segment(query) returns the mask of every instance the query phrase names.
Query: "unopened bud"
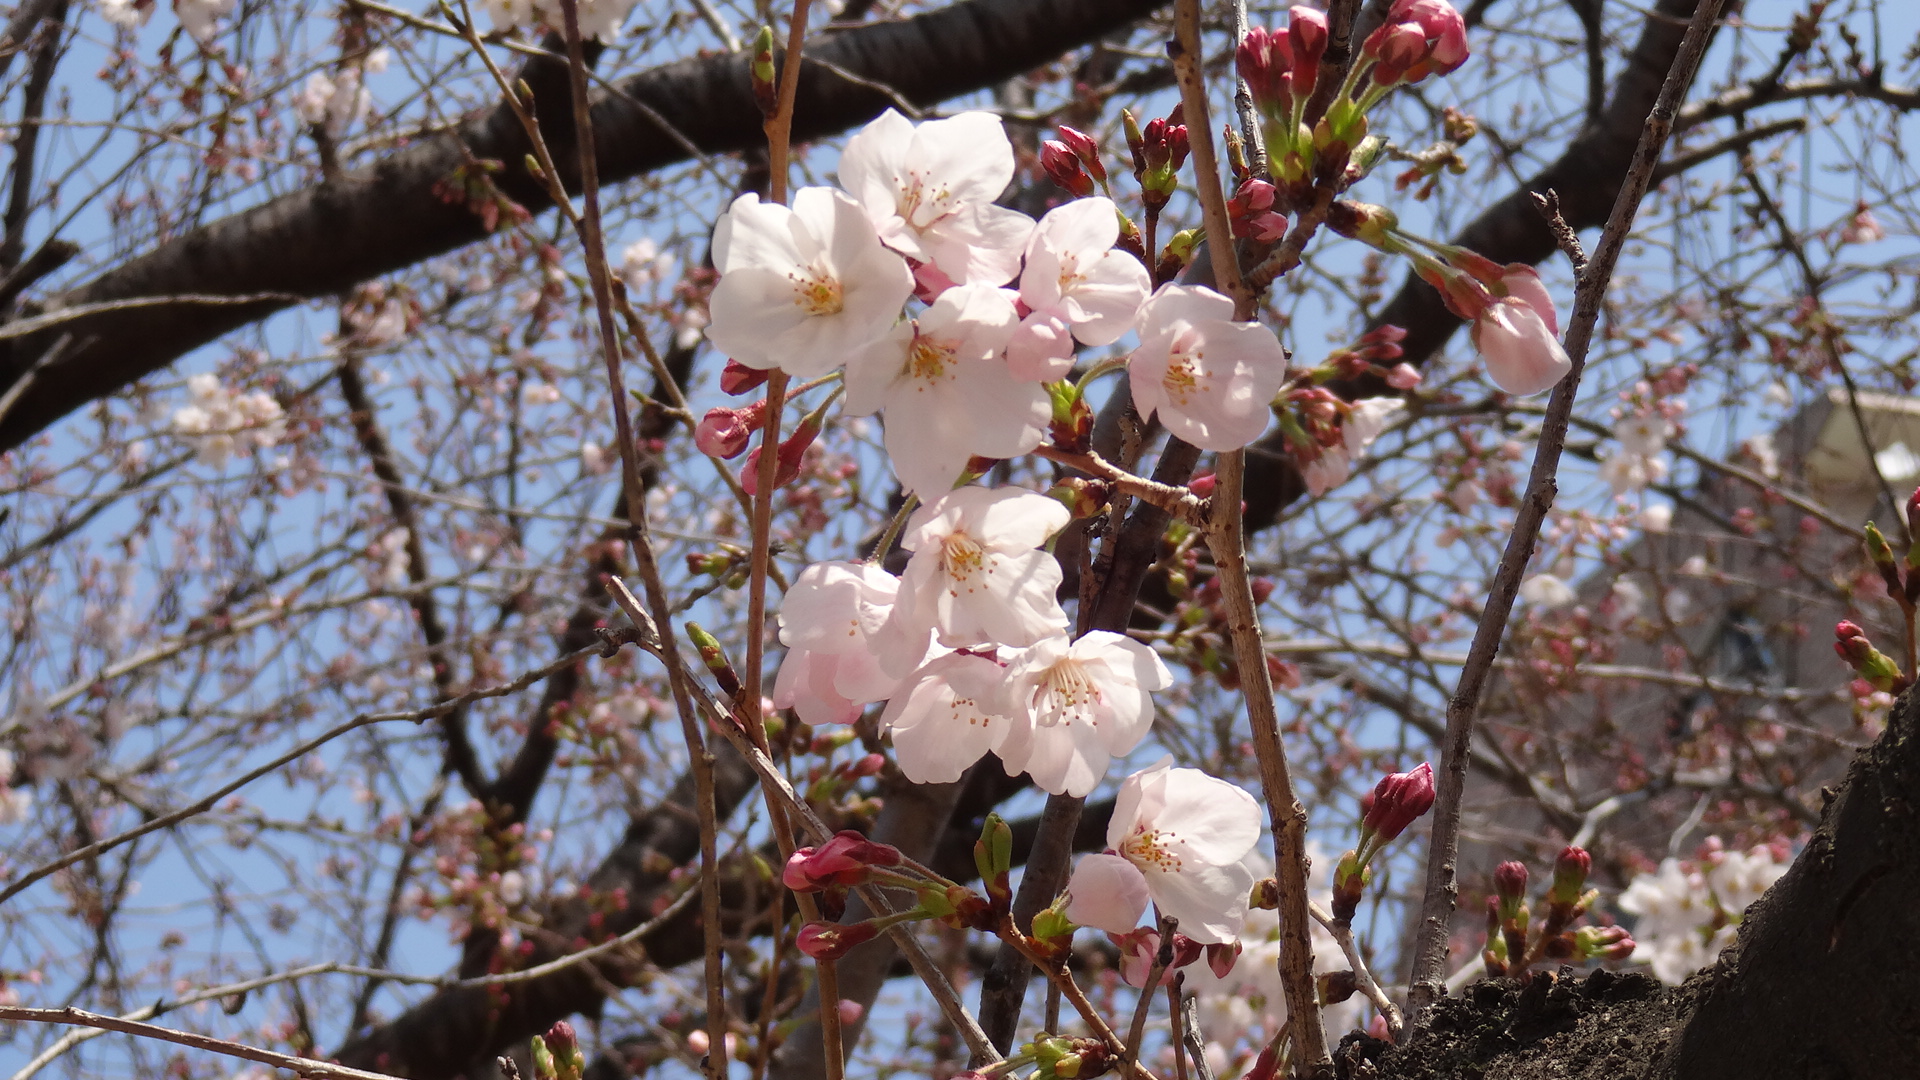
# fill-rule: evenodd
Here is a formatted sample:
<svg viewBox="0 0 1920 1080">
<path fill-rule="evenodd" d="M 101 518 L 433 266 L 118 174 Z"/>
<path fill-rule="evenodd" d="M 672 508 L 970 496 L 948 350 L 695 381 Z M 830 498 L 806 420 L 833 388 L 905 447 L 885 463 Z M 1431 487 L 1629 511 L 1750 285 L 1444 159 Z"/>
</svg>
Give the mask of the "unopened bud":
<svg viewBox="0 0 1920 1080">
<path fill-rule="evenodd" d="M 1277 910 L 1279 903 L 1279 892 L 1277 880 L 1271 876 L 1255 882 L 1250 891 L 1249 908 L 1259 910 Z"/>
<path fill-rule="evenodd" d="M 1570 907 L 1578 903 L 1592 864 L 1591 854 L 1578 846 L 1568 846 L 1561 851 L 1555 860 L 1553 877 L 1548 896 L 1548 903 L 1556 905 L 1564 905 Z"/>
<path fill-rule="evenodd" d="M 748 449 L 754 434 L 764 423 L 767 402 L 763 400 L 742 408 L 716 407 L 708 411 L 696 427 L 694 437 L 696 447 L 703 453 L 716 458 L 729 459 L 735 458 Z"/>
<path fill-rule="evenodd" d="M 1345 969 L 1321 974 L 1316 977 L 1317 995 L 1321 1004 L 1326 1005 L 1336 1004 L 1348 1000 L 1358 991 L 1358 983 L 1354 972 Z"/>
<path fill-rule="evenodd" d="M 555 1023 L 543 1038 L 551 1055 L 557 1080 L 579 1080 L 585 1068 L 584 1057 L 573 1027 L 566 1019 Z"/>
<path fill-rule="evenodd" d="M 1899 602 L 1905 602 L 1907 598 L 1907 587 L 1903 581 L 1899 565 L 1888 542 L 1875 523 L 1870 521 L 1865 526 L 1865 544 L 1870 560 L 1882 577 L 1890 597 Z"/>
<path fill-rule="evenodd" d="M 816 960 L 838 960 L 859 945 L 874 938 L 878 931 L 871 921 L 845 925 L 817 922 L 803 926 L 794 944 L 802 953 Z"/>
<path fill-rule="evenodd" d="M 1386 207 L 1349 200 L 1339 200 L 1330 208 L 1327 220 L 1328 227 L 1340 235 L 1363 242 L 1379 250 L 1391 252 L 1398 248 L 1394 232 L 1398 224 L 1397 215 Z"/>
<path fill-rule="evenodd" d="M 771 118 L 777 111 L 776 69 L 774 59 L 775 34 L 771 25 L 763 25 L 756 38 L 750 63 L 750 75 L 754 99 L 764 116 Z"/>
<path fill-rule="evenodd" d="M 1069 146 L 1063 142 L 1050 140 L 1043 143 L 1039 156 L 1042 169 L 1055 184 L 1077 198 L 1092 196 L 1096 188 L 1095 180 L 1086 171 L 1084 164 Z"/>
<path fill-rule="evenodd" d="M 1070 476 L 1058 481 L 1046 494 L 1064 505 L 1076 520 L 1092 517 L 1103 512 L 1111 497 L 1111 485 L 1103 480 Z"/>
<path fill-rule="evenodd" d="M 997 813 L 989 812 L 973 851 L 975 866 L 987 891 L 997 904 L 1010 903 L 1011 893 L 1009 879 L 1012 860 L 1012 832 L 1010 826 Z"/>
<path fill-rule="evenodd" d="M 1364 891 L 1369 875 L 1366 865 L 1360 860 L 1358 852 L 1349 849 L 1335 866 L 1332 896 L 1332 913 L 1337 920 L 1350 922 L 1356 912 Z"/>
<path fill-rule="evenodd" d="M 721 390 L 732 397 L 750 392 L 767 382 L 769 371 L 753 368 L 729 358 L 724 366 L 719 379 Z"/>
<path fill-rule="evenodd" d="M 714 677 L 729 700 L 737 700 L 742 690 L 740 679 L 718 640 L 697 624 L 690 622 L 684 625 L 688 638 L 695 646 L 704 665 Z"/>
<path fill-rule="evenodd" d="M 1626 929 L 1619 926 L 1584 926 L 1574 931 L 1574 958 L 1580 960 L 1596 959 L 1611 962 L 1616 962 L 1627 959 L 1635 949 L 1636 944 Z"/>
<path fill-rule="evenodd" d="M 1089 448 L 1094 419 L 1094 415 L 1080 388 L 1071 382 L 1064 380 L 1046 385 L 1051 405 L 1050 434 L 1057 449 L 1072 453 L 1083 453 Z"/>
<path fill-rule="evenodd" d="M 805 418 L 791 435 L 781 442 L 777 451 L 777 460 L 773 485 L 776 489 L 797 479 L 805 453 L 815 440 L 823 427 L 823 413 L 817 410 Z M 748 495 L 758 495 L 760 447 L 756 447 L 748 456 L 742 471 L 742 486 Z"/>
<path fill-rule="evenodd" d="M 1435 802 L 1435 788 L 1431 764 L 1425 762 L 1408 772 L 1390 774 L 1379 781 L 1373 791 L 1371 804 L 1367 809 L 1362 823 L 1363 847 L 1369 848 L 1369 855 L 1381 845 L 1396 838 L 1409 825 L 1427 812 Z"/>
<path fill-rule="evenodd" d="M 1906 680 L 1895 662 L 1874 648 L 1862 629 L 1854 622 L 1843 620 L 1835 625 L 1835 652 L 1866 681 L 1877 690 L 1891 693 L 1903 688 Z"/>
<path fill-rule="evenodd" d="M 1062 124 L 1058 129 L 1059 141 L 1073 151 L 1095 181 L 1103 184 L 1108 180 L 1108 176 L 1097 141 L 1087 134 Z"/>
</svg>

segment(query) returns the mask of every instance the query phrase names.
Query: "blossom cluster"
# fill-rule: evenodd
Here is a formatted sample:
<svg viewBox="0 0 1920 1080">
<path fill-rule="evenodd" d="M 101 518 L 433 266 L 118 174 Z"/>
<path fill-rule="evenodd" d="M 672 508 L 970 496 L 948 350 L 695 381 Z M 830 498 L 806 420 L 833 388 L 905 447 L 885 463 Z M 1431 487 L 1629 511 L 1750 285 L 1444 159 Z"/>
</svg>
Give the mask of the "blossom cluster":
<svg viewBox="0 0 1920 1080">
<path fill-rule="evenodd" d="M 233 13 L 235 0 L 173 0 L 173 8 L 181 26 L 203 47 L 210 47 L 225 18 Z M 155 0 L 97 0 L 97 7 L 103 19 L 116 26 L 131 30 L 145 25 L 158 5 Z"/>
<path fill-rule="evenodd" d="M 1746 908 L 1763 894 L 1789 868 L 1783 852 L 1763 845 L 1744 852 L 1726 850 L 1717 838 L 1711 838 L 1698 862 L 1664 859 L 1655 873 L 1637 875 L 1618 899 L 1619 908 L 1638 917 L 1633 933 L 1638 946 L 1633 958 L 1648 963 L 1653 974 L 1664 982 L 1677 985 L 1697 970 L 1713 962 L 1721 950 L 1733 940 Z"/>
<path fill-rule="evenodd" d="M 201 374 L 191 377 L 187 383 L 194 402 L 173 413 L 172 426 L 176 434 L 188 437 L 193 441 L 199 460 L 216 468 L 223 467 L 234 455 L 250 446 L 263 449 L 277 444 L 286 435 L 286 422 L 280 405 L 270 395 L 258 391 L 239 395 L 225 387 L 215 375 Z"/>
</svg>

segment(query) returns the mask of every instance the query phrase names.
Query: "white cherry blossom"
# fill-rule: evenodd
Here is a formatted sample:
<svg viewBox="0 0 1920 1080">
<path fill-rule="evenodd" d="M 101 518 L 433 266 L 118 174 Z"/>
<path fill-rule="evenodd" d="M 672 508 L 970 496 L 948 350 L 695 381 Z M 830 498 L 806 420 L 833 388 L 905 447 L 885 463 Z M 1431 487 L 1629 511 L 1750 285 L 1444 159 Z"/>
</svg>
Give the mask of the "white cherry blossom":
<svg viewBox="0 0 1920 1080">
<path fill-rule="evenodd" d="M 808 724 L 852 723 L 865 705 L 891 696 L 901 681 L 880 670 L 873 642 L 890 615 L 900 586 L 899 579 L 870 564 L 837 561 L 811 564 L 796 578 L 783 599 L 779 616 L 781 642 L 790 648 L 776 676 L 773 698 L 777 708 L 794 708 Z"/>
<path fill-rule="evenodd" d="M 891 108 L 849 139 L 839 161 L 840 184 L 859 201 L 888 246 L 921 263 L 931 263 L 955 282 L 1001 285 L 1013 280 L 1035 223 L 1023 213 L 994 204 L 1011 181 L 1015 170 L 1013 150 L 998 116 L 976 110 L 916 125 Z"/>
<path fill-rule="evenodd" d="M 1133 398 L 1142 415 L 1156 414 L 1172 434 L 1208 451 L 1238 450 L 1260 437 L 1270 418 L 1269 406 L 1286 378 L 1286 354 L 1273 332 L 1259 323 L 1233 321 L 1233 301 L 1209 288 L 1165 284 L 1140 310 L 1141 343 L 1128 362 Z"/>
<path fill-rule="evenodd" d="M 1040 641 L 1011 660 L 1006 673 L 1007 705 L 1013 727 L 998 751 L 1009 772 L 1026 771 L 1038 786 L 1052 793 L 1084 797 L 1102 781 L 1111 759 L 1131 752 L 1150 730 L 1153 718 L 1151 692 L 1171 685 L 1171 674 L 1151 648 L 1118 634 L 1095 630 L 1070 643 L 1065 634 Z"/>
<path fill-rule="evenodd" d="M 885 444 L 893 467 L 904 488 L 930 497 L 951 489 L 972 455 L 1006 459 L 1030 452 L 1044 441 L 1052 413 L 1047 391 L 1039 384 L 1015 379 L 1000 355 L 1018 322 L 1011 292 L 987 285 L 961 285 L 946 289 L 918 319 L 907 321 L 848 361 L 846 408 L 851 416 L 886 410 Z"/>
<path fill-rule="evenodd" d="M 947 652 L 928 661 L 906 678 L 888 702 L 881 719 L 882 729 L 892 734 L 896 760 L 903 773 L 915 783 L 943 783 L 958 780 L 964 771 L 988 752 L 996 750 L 1008 731 L 1008 721 L 996 710 L 1002 695 L 1003 668 L 991 659 L 968 652 Z"/>
<path fill-rule="evenodd" d="M 1123 886 L 1129 868 L 1145 881 L 1145 892 L 1162 914 L 1179 920 L 1179 932 L 1202 944 L 1231 942 L 1241 930 L 1254 877 L 1245 860 L 1260 836 L 1262 811 L 1253 796 L 1237 786 L 1194 769 L 1172 768 L 1170 757 L 1147 769 L 1130 775 L 1121 785 L 1108 832 L 1108 853 L 1083 857 L 1069 883 L 1068 919 L 1114 933 L 1125 933 L 1135 928 L 1145 904 L 1134 905 L 1139 890 Z"/>
<path fill-rule="evenodd" d="M 1041 219 L 1028 246 L 1025 266 L 1020 278 L 1020 299 L 1030 310 L 1008 347 L 1008 357 L 1016 376 L 1037 381 L 1057 381 L 1073 368 L 1073 339 L 1090 346 L 1111 345 L 1134 327 L 1137 314 L 1149 291 L 1151 279 L 1138 259 L 1113 247 L 1120 233 L 1116 206 L 1108 198 L 1096 197 L 1076 200 L 1053 209 Z"/>
<path fill-rule="evenodd" d="M 778 368 L 803 379 L 824 374 L 891 330 L 914 286 L 905 260 L 883 246 L 860 206 L 841 192 L 812 186 L 794 193 L 792 208 L 761 201 L 753 192 L 739 197 L 716 225 L 713 244 L 714 262 L 721 275 L 710 302 L 711 323 L 705 332 L 715 346 L 740 363 L 759 369 Z"/>
<path fill-rule="evenodd" d="M 913 513 L 903 534 L 901 545 L 914 553 L 903 575 L 900 596 L 882 636 L 882 666 L 891 671 L 907 671 L 921 660 L 917 644 L 930 629 L 943 647 L 960 648 L 990 643 L 1015 648 L 1028 646 L 1065 630 L 1066 618 L 1055 595 L 1063 577 L 1058 562 L 1042 546 L 1071 520 L 1068 510 L 1056 500 L 1023 489 L 968 486 L 949 492 Z"/>
</svg>

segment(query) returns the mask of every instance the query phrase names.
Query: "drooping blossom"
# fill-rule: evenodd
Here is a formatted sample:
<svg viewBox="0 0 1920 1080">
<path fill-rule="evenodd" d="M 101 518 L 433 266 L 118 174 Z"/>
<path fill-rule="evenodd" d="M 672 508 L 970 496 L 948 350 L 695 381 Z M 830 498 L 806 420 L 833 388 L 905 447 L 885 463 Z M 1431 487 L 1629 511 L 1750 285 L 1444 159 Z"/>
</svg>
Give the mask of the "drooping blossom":
<svg viewBox="0 0 1920 1080">
<path fill-rule="evenodd" d="M 890 845 L 873 841 L 856 831 L 843 829 L 822 845 L 796 848 L 782 870 L 782 881 L 791 891 L 806 892 L 862 884 L 869 880 L 873 866 L 898 866 L 903 861 L 902 852 Z"/>
<path fill-rule="evenodd" d="M 900 585 L 899 579 L 877 567 L 862 563 L 836 562 L 813 563 L 800 573 L 784 596 L 779 614 L 780 639 L 789 649 L 776 677 L 772 699 L 778 708 L 794 708 L 807 724 L 850 723 L 857 719 L 863 705 L 888 698 L 900 682 L 883 672 L 876 657 L 875 639 L 891 614 Z M 921 653 L 925 653 L 925 633 L 921 634 Z"/>
<path fill-rule="evenodd" d="M 956 283 L 1006 284 L 1019 272 L 1021 255 L 1035 224 L 1023 213 L 994 204 L 1013 178 L 1016 163 L 1000 117 L 979 110 L 916 124 L 890 108 L 849 139 L 839 161 L 840 184 L 864 207 L 886 245 L 918 262 L 933 264 Z"/>
<path fill-rule="evenodd" d="M 1469 335 L 1485 361 L 1488 376 L 1500 389 L 1518 396 L 1528 396 L 1552 389 L 1571 369 L 1571 361 L 1561 346 L 1553 325 L 1551 304 L 1541 310 L 1515 294 L 1492 301 L 1474 322 Z"/>
<path fill-rule="evenodd" d="M 1078 199 L 1053 209 L 1040 220 L 1027 247 L 1025 267 L 1020 276 L 1020 300 L 1031 310 L 1008 345 L 1008 359 L 1017 377 L 1039 381 L 1056 381 L 1072 369 L 1073 340 L 1091 346 L 1110 345 L 1134 327 L 1136 316 L 1150 289 L 1149 275 L 1137 258 L 1113 249 L 1119 235 L 1118 209 L 1109 198 Z"/>
<path fill-rule="evenodd" d="M 713 243 L 714 262 L 721 276 L 712 294 L 707 335 L 715 346 L 743 364 L 762 369 L 777 367 L 796 377 L 809 378 L 824 374 L 891 329 L 914 286 L 905 260 L 883 246 L 861 207 L 841 192 L 812 186 L 794 193 L 792 208 L 760 201 L 756 193 L 743 194 L 717 222 Z"/>
<path fill-rule="evenodd" d="M 969 486 L 946 493 L 915 512 L 903 533 L 901 545 L 914 553 L 904 573 L 899 597 L 884 633 L 883 661 L 891 670 L 903 671 L 920 663 L 919 643 L 930 630 L 948 649 L 990 644 L 1019 649 L 1063 631 L 1067 620 L 1055 595 L 1063 576 L 1057 561 L 1040 547 L 1070 522 L 1070 513 L 1060 502 L 1024 489 Z"/>
<path fill-rule="evenodd" d="M 1260 437 L 1270 418 L 1270 405 L 1286 378 L 1286 354 L 1273 332 L 1259 323 L 1233 321 L 1233 301 L 1207 287 L 1163 285 L 1140 310 L 1141 343 L 1129 359 L 1128 367 L 1134 402 L 1143 415 L 1156 415 L 1172 434 L 1208 451 L 1238 450 Z"/>
<path fill-rule="evenodd" d="M 952 488 L 971 456 L 1007 459 L 1033 451 L 1045 439 L 1051 415 L 1050 399 L 1043 385 L 1014 378 L 1000 355 L 1018 323 L 1011 292 L 988 285 L 961 285 L 945 290 L 919 318 L 902 322 L 892 332 L 848 361 L 846 409 L 851 416 L 886 411 L 885 443 L 893 469 L 906 490 L 933 497 Z"/>
<path fill-rule="evenodd" d="M 958 780 L 964 771 L 987 753 L 998 749 L 1011 725 L 1002 712 L 1004 670 L 993 660 L 968 652 L 949 652 L 933 657 L 905 678 L 892 694 L 881 717 L 881 728 L 892 735 L 897 765 L 915 783 L 943 783 Z"/>
<path fill-rule="evenodd" d="M 1203 945 L 1233 941 L 1245 918 L 1253 874 L 1243 862 L 1260 836 L 1261 808 L 1251 795 L 1237 786 L 1194 769 L 1172 768 L 1170 757 L 1125 779 L 1120 788 L 1108 832 L 1109 852 L 1082 857 L 1069 884 L 1068 919 L 1121 935 L 1132 930 L 1144 913 L 1147 898 L 1165 915 L 1179 920 L 1179 931 Z M 1130 884 L 1129 872 L 1145 884 L 1143 888 Z"/>
<path fill-rule="evenodd" d="M 1094 630 L 1069 643 L 1065 634 L 1042 640 L 1011 660 L 1005 674 L 1010 732 L 997 750 L 1009 773 L 1026 772 L 1047 792 L 1084 798 L 1103 780 L 1111 759 L 1132 752 L 1150 730 L 1153 717 L 1151 692 L 1171 685 L 1171 674 L 1153 650 L 1122 635 Z"/>
</svg>

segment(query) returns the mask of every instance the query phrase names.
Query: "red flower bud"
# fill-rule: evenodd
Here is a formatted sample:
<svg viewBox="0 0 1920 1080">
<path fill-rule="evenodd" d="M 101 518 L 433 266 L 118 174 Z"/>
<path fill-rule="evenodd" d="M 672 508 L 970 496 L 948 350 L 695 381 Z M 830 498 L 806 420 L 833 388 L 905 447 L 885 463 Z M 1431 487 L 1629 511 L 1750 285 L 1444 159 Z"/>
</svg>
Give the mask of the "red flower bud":
<svg viewBox="0 0 1920 1080">
<path fill-rule="evenodd" d="M 751 405 L 740 408 L 716 407 L 710 410 L 695 428 L 695 446 L 703 453 L 723 459 L 733 459 L 748 449 L 753 435 L 764 422 L 766 403 L 764 399 Z"/>
<path fill-rule="evenodd" d="M 1063 125 L 1058 128 L 1059 141 L 1072 150 L 1096 181 L 1105 182 L 1107 175 L 1098 143 L 1089 135 L 1067 126 Z"/>
<path fill-rule="evenodd" d="M 1256 27 L 1250 29 L 1236 49 L 1236 63 L 1239 75 L 1247 84 L 1256 106 L 1272 117 L 1289 116 L 1292 106 L 1289 74 L 1293 64 L 1291 35 Z"/>
<path fill-rule="evenodd" d="M 859 945 L 874 938 L 879 933 L 870 921 L 845 925 L 815 922 L 803 926 L 796 940 L 796 947 L 804 954 L 817 960 L 838 960 Z"/>
<path fill-rule="evenodd" d="M 903 861 L 898 848 L 868 840 L 858 832 L 847 830 L 839 833 L 822 846 L 797 848 L 783 869 L 782 882 L 795 892 L 810 892 L 833 887 L 843 887 L 861 884 L 870 879 L 873 866 L 896 866 Z"/>
<path fill-rule="evenodd" d="M 1494 881 L 1497 893 L 1504 899 L 1516 899 L 1524 897 L 1529 878 L 1529 872 L 1525 864 L 1517 861 L 1507 861 L 1499 864 L 1494 873 Z"/>
<path fill-rule="evenodd" d="M 1224 979 L 1230 975 L 1243 950 L 1242 944 L 1238 940 L 1223 944 L 1210 944 L 1204 947 L 1209 968 L 1217 978 Z"/>
<path fill-rule="evenodd" d="M 1095 192 L 1095 181 L 1087 172 L 1082 161 L 1068 145 L 1062 142 L 1050 140 L 1043 143 L 1039 155 L 1042 168 L 1054 183 L 1079 199 L 1090 196 Z"/>
<path fill-rule="evenodd" d="M 804 454 L 821 431 L 821 421 L 810 414 L 790 436 L 778 446 L 774 488 L 782 487 L 798 478 Z M 758 495 L 759 459 L 761 448 L 757 447 L 747 456 L 742 472 L 742 488 L 750 495 Z"/>
<path fill-rule="evenodd" d="M 1373 792 L 1372 804 L 1366 810 L 1362 824 L 1363 832 L 1373 835 L 1376 845 L 1393 840 L 1409 825 L 1427 812 L 1435 801 L 1435 789 L 1431 764 L 1423 763 L 1409 772 L 1390 774 L 1378 782 Z"/>
<path fill-rule="evenodd" d="M 1577 902 L 1591 869 L 1592 859 L 1590 854 L 1580 847 L 1568 846 L 1561 851 L 1555 861 L 1553 879 L 1548 898 L 1551 904 L 1569 906 Z"/>
<path fill-rule="evenodd" d="M 749 367 L 729 358 L 723 368 L 720 378 L 720 386 L 724 393 L 735 396 L 747 393 L 764 384 L 770 375 L 768 371 Z"/>
</svg>

